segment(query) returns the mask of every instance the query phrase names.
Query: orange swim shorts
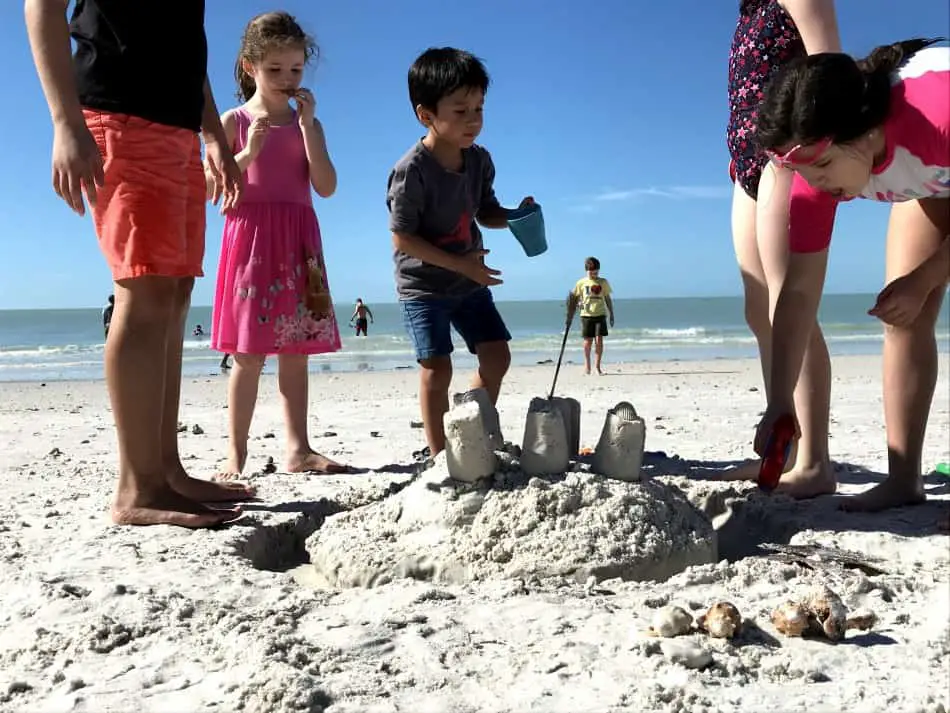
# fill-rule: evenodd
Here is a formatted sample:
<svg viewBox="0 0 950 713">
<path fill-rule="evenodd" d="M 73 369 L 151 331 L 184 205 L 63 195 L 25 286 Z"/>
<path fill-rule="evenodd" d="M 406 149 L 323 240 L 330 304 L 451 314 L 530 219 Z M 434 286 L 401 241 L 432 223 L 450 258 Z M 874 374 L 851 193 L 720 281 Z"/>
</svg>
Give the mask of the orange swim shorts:
<svg viewBox="0 0 950 713">
<path fill-rule="evenodd" d="M 169 277 L 198 277 L 203 275 L 202 265 L 205 247 L 205 216 L 206 190 L 198 135 L 189 130 L 155 123 L 129 115 L 89 110 L 84 110 L 86 123 L 103 156 L 105 181 L 97 192 L 97 201 L 92 213 L 101 249 L 116 281 L 150 275 Z"/>
</svg>

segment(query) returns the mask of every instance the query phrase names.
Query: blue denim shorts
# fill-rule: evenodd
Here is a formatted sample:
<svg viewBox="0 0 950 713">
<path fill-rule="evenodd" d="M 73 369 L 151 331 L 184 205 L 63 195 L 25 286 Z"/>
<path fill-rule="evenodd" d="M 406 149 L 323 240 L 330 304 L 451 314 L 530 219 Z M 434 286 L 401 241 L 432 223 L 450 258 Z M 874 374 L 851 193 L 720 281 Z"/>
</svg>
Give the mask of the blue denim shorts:
<svg viewBox="0 0 950 713">
<path fill-rule="evenodd" d="M 404 300 L 400 302 L 405 327 L 414 347 L 416 359 L 420 361 L 450 355 L 454 349 L 450 327 L 455 329 L 465 342 L 469 352 L 474 354 L 478 345 L 489 342 L 510 341 L 511 336 L 495 304 L 490 290 L 485 286 L 467 295 L 458 297 Z"/>
</svg>

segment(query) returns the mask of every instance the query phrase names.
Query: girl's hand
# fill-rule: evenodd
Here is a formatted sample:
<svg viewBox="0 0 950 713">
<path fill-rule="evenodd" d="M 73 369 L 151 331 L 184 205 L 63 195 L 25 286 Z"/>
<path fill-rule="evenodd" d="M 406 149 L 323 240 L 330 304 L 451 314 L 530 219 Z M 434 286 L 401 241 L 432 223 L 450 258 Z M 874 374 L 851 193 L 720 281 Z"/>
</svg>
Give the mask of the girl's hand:
<svg viewBox="0 0 950 713">
<path fill-rule="evenodd" d="M 519 205 L 519 209 L 522 209 L 526 207 L 535 203 L 535 199 L 531 196 L 527 196 L 523 199 Z"/>
<path fill-rule="evenodd" d="M 908 326 L 915 321 L 933 287 L 926 279 L 920 270 L 914 270 L 908 274 L 898 278 L 889 283 L 878 295 L 875 305 L 868 313 L 885 323 L 894 326 Z"/>
<path fill-rule="evenodd" d="M 783 414 L 788 414 L 792 415 L 795 425 L 795 439 L 797 440 L 800 436 L 800 428 L 794 410 L 794 406 L 781 406 L 769 404 L 762 418 L 757 426 L 754 441 L 754 450 L 760 457 L 764 455 L 767 442 L 773 431 L 776 422 Z"/>
<path fill-rule="evenodd" d="M 262 117 L 253 118 L 248 130 L 247 141 L 247 148 L 253 157 L 257 156 L 262 148 L 270 128 L 269 119 Z"/>
<path fill-rule="evenodd" d="M 308 89 L 302 88 L 298 88 L 294 97 L 298 115 L 298 123 L 303 129 L 312 126 L 315 120 L 315 98 L 312 92 Z"/>
</svg>

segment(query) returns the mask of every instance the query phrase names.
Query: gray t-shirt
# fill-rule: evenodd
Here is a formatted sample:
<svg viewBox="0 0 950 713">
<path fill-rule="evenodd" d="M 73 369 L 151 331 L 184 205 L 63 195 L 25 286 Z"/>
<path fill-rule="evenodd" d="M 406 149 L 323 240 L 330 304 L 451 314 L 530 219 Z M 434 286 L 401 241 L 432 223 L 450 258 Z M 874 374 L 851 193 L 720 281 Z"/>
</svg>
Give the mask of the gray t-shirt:
<svg viewBox="0 0 950 713">
<path fill-rule="evenodd" d="M 443 167 L 420 141 L 401 158 L 390 173 L 388 181 L 387 204 L 390 214 L 390 231 L 419 237 L 450 253 L 463 254 L 483 248 L 482 234 L 476 221 L 477 212 L 499 206 L 493 187 L 495 169 L 488 150 L 476 145 L 463 151 L 463 169 L 459 172 L 450 171 Z M 394 256 L 397 293 L 400 299 L 415 299 L 464 296 L 480 286 L 464 276 L 395 251 Z"/>
</svg>

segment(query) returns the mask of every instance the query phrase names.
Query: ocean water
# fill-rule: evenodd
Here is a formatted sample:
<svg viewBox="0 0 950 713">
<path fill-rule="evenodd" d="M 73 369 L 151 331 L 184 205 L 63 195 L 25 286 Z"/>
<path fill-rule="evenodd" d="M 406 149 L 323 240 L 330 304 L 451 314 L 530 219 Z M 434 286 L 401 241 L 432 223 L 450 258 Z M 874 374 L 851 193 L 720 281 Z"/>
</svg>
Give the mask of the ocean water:
<svg viewBox="0 0 950 713">
<path fill-rule="evenodd" d="M 624 362 L 739 358 L 757 356 L 756 345 L 744 322 L 742 298 L 736 297 L 711 298 L 633 299 L 615 301 L 617 324 L 606 339 L 605 364 Z M 0 381 L 37 381 L 103 378 L 103 339 L 100 309 L 0 311 Z M 371 304 L 375 318 L 366 338 L 356 338 L 348 327 L 343 331 L 343 351 L 311 358 L 311 370 L 325 372 L 390 370 L 415 366 L 397 304 Z M 564 304 L 558 301 L 520 301 L 497 303 L 514 338 L 511 345 L 514 364 L 529 365 L 556 358 L 564 331 Z M 865 314 L 875 295 L 828 295 L 823 299 L 820 317 L 832 354 L 878 354 L 882 343 L 881 323 Z M 185 337 L 184 374 L 198 376 L 218 373 L 220 355 L 210 350 L 208 338 Z M 582 359 L 579 320 L 574 320 L 564 361 L 577 363 Z M 937 331 L 941 351 L 950 351 L 950 315 L 945 303 Z M 197 323 L 208 329 L 211 322 L 210 307 L 193 307 L 188 320 L 188 335 Z M 456 337 L 456 363 L 463 368 L 475 362 Z M 350 305 L 338 308 L 339 323 L 345 328 L 352 313 Z M 270 359 L 264 371 L 273 372 L 277 363 Z"/>
</svg>

